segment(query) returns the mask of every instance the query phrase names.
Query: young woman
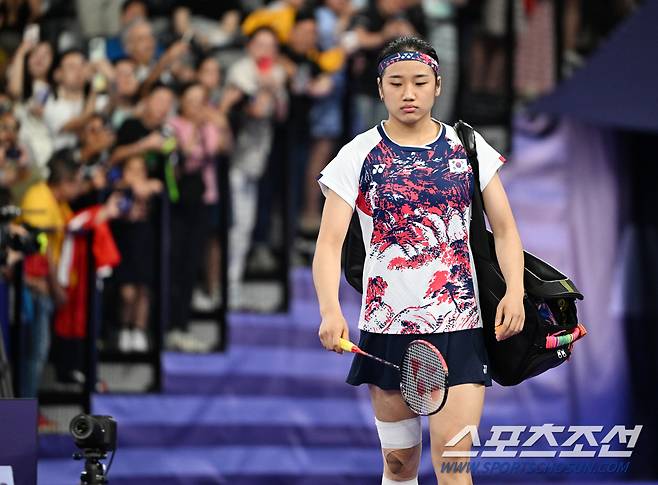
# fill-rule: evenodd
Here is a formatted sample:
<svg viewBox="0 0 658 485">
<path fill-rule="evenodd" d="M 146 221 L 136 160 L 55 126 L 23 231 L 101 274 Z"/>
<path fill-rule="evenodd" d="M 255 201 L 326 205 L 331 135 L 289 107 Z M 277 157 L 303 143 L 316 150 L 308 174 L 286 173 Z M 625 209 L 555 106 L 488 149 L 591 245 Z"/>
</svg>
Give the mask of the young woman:
<svg viewBox="0 0 658 485">
<path fill-rule="evenodd" d="M 421 39 L 406 37 L 391 41 L 380 55 L 377 80 L 380 96 L 388 111 L 388 119 L 349 142 L 322 172 L 319 182 L 326 197 L 313 267 L 322 320 L 318 334 L 325 349 L 340 352 L 339 337 L 349 338 L 349 330 L 338 300 L 341 247 L 354 209 L 359 215 L 366 248 L 363 303 L 359 319 L 359 345 L 366 351 L 398 363 L 408 342 L 420 338 L 430 341 L 443 353 L 448 365 L 450 390 L 445 408 L 429 418 L 432 460 L 439 483 L 471 483 L 471 475 L 443 473 L 441 463 L 465 458 L 443 458 L 444 445 L 466 425 L 478 425 L 483 407 L 485 386 L 491 386 L 478 306 L 476 277 L 469 242 L 470 211 L 474 185 L 472 171 L 464 149 L 453 128 L 431 118 L 430 112 L 441 87 L 438 59 L 432 46 Z M 421 451 L 421 421 L 405 404 L 399 392 L 399 377 L 388 368 L 356 356 L 346 382 L 353 385 L 368 384 L 384 459 L 383 484 L 416 484 Z M 524 321 L 522 247 L 507 197 L 496 172 L 506 160 L 476 133 L 484 204 L 495 238 L 498 257 L 508 290 L 498 309 L 496 334 L 502 340 L 522 330 Z M 451 451 L 468 451 L 472 445 L 466 436 Z"/>
</svg>

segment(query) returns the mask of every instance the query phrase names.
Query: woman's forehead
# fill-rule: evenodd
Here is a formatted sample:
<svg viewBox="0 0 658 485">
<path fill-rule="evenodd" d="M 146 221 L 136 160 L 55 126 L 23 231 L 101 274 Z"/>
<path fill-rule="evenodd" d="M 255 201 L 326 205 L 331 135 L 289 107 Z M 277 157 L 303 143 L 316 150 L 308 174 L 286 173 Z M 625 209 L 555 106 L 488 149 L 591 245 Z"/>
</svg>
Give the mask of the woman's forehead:
<svg viewBox="0 0 658 485">
<path fill-rule="evenodd" d="M 395 77 L 410 78 L 424 76 L 429 76 L 434 77 L 434 72 L 430 66 L 422 62 L 414 60 L 404 60 L 393 63 L 385 68 L 383 75 L 383 77 Z"/>
</svg>

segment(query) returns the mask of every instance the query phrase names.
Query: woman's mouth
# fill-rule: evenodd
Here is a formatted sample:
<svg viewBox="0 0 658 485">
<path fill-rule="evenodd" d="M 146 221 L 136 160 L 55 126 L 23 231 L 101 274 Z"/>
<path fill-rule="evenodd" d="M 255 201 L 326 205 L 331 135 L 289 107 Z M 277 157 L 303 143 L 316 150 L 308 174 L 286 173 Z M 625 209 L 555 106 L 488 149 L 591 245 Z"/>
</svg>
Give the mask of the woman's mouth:
<svg viewBox="0 0 658 485">
<path fill-rule="evenodd" d="M 405 113 L 412 113 L 416 111 L 417 109 L 417 107 L 409 105 L 410 106 L 404 106 L 402 107 L 402 111 Z"/>
</svg>

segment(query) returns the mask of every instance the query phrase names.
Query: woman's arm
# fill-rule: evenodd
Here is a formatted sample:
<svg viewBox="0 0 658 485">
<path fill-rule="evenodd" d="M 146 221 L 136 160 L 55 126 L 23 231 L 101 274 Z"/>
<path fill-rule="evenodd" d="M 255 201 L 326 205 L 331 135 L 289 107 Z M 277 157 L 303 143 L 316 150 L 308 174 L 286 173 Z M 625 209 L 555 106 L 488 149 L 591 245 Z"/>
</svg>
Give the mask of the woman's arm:
<svg viewBox="0 0 658 485">
<path fill-rule="evenodd" d="M 353 211 L 349 205 L 333 191 L 329 191 L 326 199 L 313 262 L 313 277 L 320 308 L 320 312 L 322 320 L 319 331 L 319 336 L 323 346 L 327 349 L 342 353 L 339 343 L 339 337 L 349 339 L 349 331 L 347 323 L 342 314 L 338 297 L 341 265 L 341 252 L 343 243 Z"/>
<path fill-rule="evenodd" d="M 33 45 L 23 41 L 17 49 L 12 60 L 8 70 L 8 83 L 7 90 L 14 100 L 21 101 L 23 97 L 24 67 L 25 59 Z"/>
<path fill-rule="evenodd" d="M 524 261 L 522 245 L 510 205 L 503 186 L 498 174 L 495 174 L 483 192 L 483 200 L 489 222 L 494 235 L 496 250 L 496 255 L 505 280 L 507 289 L 504 298 L 500 301 L 495 318 L 497 340 L 503 340 L 520 332 L 523 328 L 525 316 L 523 306 L 524 289 L 523 282 Z"/>
</svg>

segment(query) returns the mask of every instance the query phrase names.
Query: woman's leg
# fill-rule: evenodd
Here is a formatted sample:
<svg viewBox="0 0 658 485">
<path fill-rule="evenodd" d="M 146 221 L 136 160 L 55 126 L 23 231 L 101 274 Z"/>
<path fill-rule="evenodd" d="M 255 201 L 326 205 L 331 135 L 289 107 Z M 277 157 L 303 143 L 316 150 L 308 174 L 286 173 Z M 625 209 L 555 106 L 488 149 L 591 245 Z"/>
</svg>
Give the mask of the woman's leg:
<svg viewBox="0 0 658 485">
<path fill-rule="evenodd" d="M 470 472 L 452 473 L 446 466 L 454 462 L 467 462 L 470 458 L 456 457 L 443 457 L 443 451 L 456 451 L 465 452 L 470 451 L 472 443 L 469 434 L 453 447 L 444 446 L 467 425 L 478 426 L 483 409 L 485 388 L 479 384 L 463 384 L 450 387 L 445 407 L 438 413 L 429 417 L 432 461 L 437 479 L 441 485 L 461 484 L 472 484 Z"/>
<path fill-rule="evenodd" d="M 44 367 L 47 361 L 50 348 L 51 338 L 51 331 L 50 327 L 54 308 L 52 300 L 49 296 L 32 291 L 32 296 L 34 307 L 34 317 L 32 322 L 30 322 L 30 335 L 28 345 L 28 355 L 26 364 L 27 368 L 27 380 L 22 385 L 22 396 L 32 398 L 38 397 L 38 393 Z"/>
<path fill-rule="evenodd" d="M 140 330 L 146 331 L 149 320 L 150 298 L 150 291 L 148 285 L 142 284 L 136 286 L 137 292 L 136 302 L 135 306 L 134 321 L 135 327 Z"/>
<path fill-rule="evenodd" d="M 136 316 L 135 313 L 138 293 L 137 295 L 137 286 L 133 284 L 125 284 L 120 287 L 121 302 L 120 313 L 120 320 L 122 328 L 126 328 L 134 324 Z"/>
<path fill-rule="evenodd" d="M 221 251 L 220 242 L 218 236 L 213 234 L 207 239 L 207 259 L 206 282 L 206 289 L 211 299 L 216 299 L 220 294 L 221 266 Z"/>
<path fill-rule="evenodd" d="M 321 216 L 321 194 L 319 185 L 317 181 L 318 175 L 330 160 L 335 144 L 335 140 L 331 138 L 317 138 L 312 141 L 309 159 L 305 175 L 305 195 L 302 215 L 301 218 L 301 230 L 318 230 Z"/>
<path fill-rule="evenodd" d="M 422 439 L 420 418 L 410 410 L 404 401 L 399 391 L 384 390 L 371 384 L 369 388 L 372 406 L 375 415 L 378 432 L 382 446 L 382 450 L 384 465 L 382 484 L 387 485 L 398 482 L 410 485 L 417 485 L 417 477 L 421 454 Z"/>
</svg>

